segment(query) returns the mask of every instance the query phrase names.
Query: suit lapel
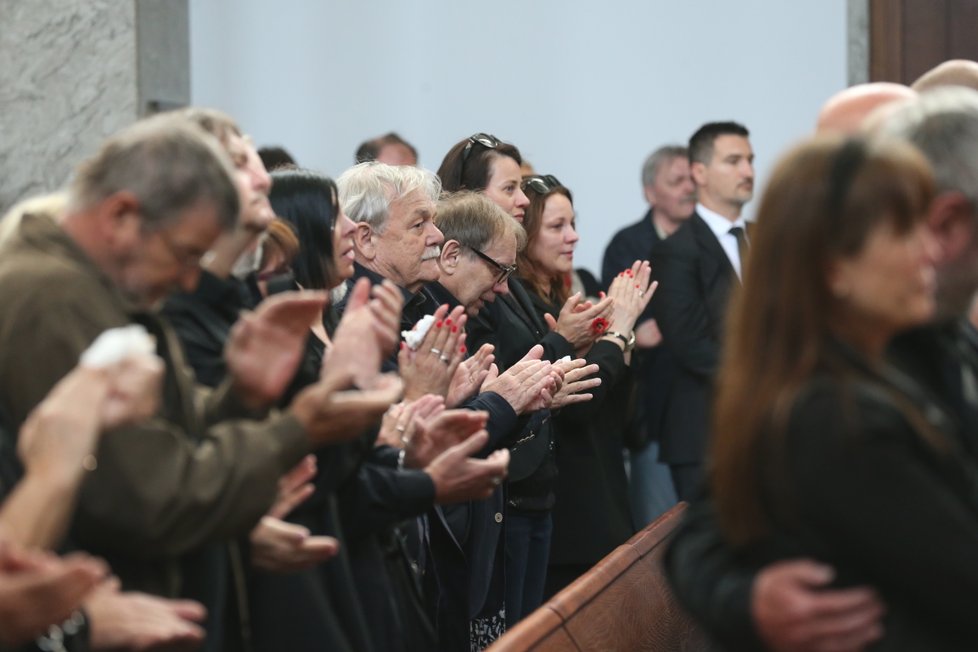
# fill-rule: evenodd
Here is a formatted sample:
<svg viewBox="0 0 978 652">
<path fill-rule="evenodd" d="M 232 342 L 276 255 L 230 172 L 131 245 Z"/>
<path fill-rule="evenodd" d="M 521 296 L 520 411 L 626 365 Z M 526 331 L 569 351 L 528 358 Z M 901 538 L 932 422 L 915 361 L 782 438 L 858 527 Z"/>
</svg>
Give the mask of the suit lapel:
<svg viewBox="0 0 978 652">
<path fill-rule="evenodd" d="M 701 252 L 699 269 L 701 276 L 702 287 L 709 288 L 716 286 L 718 279 L 722 277 L 726 282 L 734 281 L 739 284 L 739 280 L 726 253 L 720 244 L 716 236 L 707 224 L 698 214 L 694 212 L 690 224 L 697 246 Z"/>
<path fill-rule="evenodd" d="M 541 320 L 535 309 L 531 298 L 526 290 L 518 279 L 511 277 L 509 287 L 510 291 L 508 295 L 504 295 L 500 298 L 507 303 L 516 315 L 520 317 L 532 331 L 535 331 L 540 338 L 548 332 L 547 324 Z"/>
</svg>

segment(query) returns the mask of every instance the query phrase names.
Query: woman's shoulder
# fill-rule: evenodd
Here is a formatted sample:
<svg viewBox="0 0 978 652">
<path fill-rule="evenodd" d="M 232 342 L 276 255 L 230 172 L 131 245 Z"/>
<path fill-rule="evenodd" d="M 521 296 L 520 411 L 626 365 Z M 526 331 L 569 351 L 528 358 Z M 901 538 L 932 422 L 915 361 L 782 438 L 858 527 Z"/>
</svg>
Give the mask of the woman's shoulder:
<svg viewBox="0 0 978 652">
<path fill-rule="evenodd" d="M 821 374 L 810 378 L 800 389 L 792 405 L 788 432 L 805 432 L 813 428 L 817 428 L 829 435 L 842 435 L 846 433 L 890 433 L 908 428 L 906 413 L 909 399 L 902 401 L 898 393 L 879 382 L 857 377 L 842 378 Z"/>
</svg>

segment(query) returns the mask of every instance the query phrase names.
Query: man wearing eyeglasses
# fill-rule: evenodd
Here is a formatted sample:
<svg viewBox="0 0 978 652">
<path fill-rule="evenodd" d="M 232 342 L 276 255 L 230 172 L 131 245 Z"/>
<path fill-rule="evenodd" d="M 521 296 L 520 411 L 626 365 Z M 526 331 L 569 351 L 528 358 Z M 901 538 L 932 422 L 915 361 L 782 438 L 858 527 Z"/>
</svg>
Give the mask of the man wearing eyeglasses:
<svg viewBox="0 0 978 652">
<path fill-rule="evenodd" d="M 502 537 L 505 506 L 501 487 L 487 499 L 437 509 L 430 519 L 432 555 L 430 562 L 439 581 L 439 610 L 437 619 L 440 650 L 467 648 L 471 620 L 473 630 L 482 632 L 482 644 L 503 631 L 504 567 Z M 436 221 L 445 238 L 439 260 L 440 280 L 428 284 L 425 289 L 439 302 L 454 306 L 462 305 L 470 316 L 476 315 L 483 306 L 508 292 L 507 281 L 516 268 L 517 251 L 525 245 L 525 232 L 505 211 L 481 193 L 461 192 L 439 202 Z M 489 416 L 487 427 L 490 437 L 483 454 L 539 431 L 550 414 L 538 408 L 550 401 L 542 397 L 548 383 L 547 376 L 533 375 L 533 368 L 546 370 L 552 366 L 538 359 L 542 354 L 542 347 L 537 347 L 533 353 L 495 378 L 483 383 L 478 394 L 464 403 L 465 407 L 487 410 Z M 568 378 L 567 389 L 574 385 Z"/>
</svg>

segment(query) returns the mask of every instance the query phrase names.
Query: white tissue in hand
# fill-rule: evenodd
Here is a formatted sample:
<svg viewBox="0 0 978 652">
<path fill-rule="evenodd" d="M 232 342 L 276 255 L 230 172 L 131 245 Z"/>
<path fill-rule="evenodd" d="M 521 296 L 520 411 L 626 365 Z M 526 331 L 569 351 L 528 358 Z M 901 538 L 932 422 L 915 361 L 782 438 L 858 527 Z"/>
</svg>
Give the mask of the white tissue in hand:
<svg viewBox="0 0 978 652">
<path fill-rule="evenodd" d="M 419 320 L 411 331 L 401 331 L 401 335 L 405 342 L 412 350 L 416 350 L 420 345 L 435 320 L 433 315 L 426 315 Z"/>
<path fill-rule="evenodd" d="M 110 329 L 103 332 L 96 339 L 83 353 L 80 360 L 81 364 L 93 368 L 104 368 L 117 363 L 131 356 L 155 354 L 156 347 L 154 338 L 140 325 L 133 324 L 125 327 Z"/>
<path fill-rule="evenodd" d="M 562 363 L 566 363 L 571 361 L 572 359 L 570 355 L 565 355 L 565 356 L 558 360 L 557 362 Z"/>
</svg>

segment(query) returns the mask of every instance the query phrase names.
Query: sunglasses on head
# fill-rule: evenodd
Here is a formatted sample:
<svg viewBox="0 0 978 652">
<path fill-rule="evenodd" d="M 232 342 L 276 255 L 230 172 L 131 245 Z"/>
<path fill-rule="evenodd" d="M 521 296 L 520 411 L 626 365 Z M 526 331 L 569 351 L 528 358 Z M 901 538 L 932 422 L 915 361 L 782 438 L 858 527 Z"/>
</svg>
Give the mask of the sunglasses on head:
<svg viewBox="0 0 978 652">
<path fill-rule="evenodd" d="M 487 149 L 495 149 L 503 143 L 493 135 L 480 132 L 469 137 L 468 142 L 463 151 L 462 158 L 463 162 L 466 161 L 471 152 L 473 145 L 477 144 Z"/>
<path fill-rule="evenodd" d="M 550 192 L 556 188 L 562 186 L 559 180 L 554 175 L 532 175 L 523 178 L 521 185 L 524 190 L 532 190 L 539 194 L 544 195 Z"/>
</svg>

